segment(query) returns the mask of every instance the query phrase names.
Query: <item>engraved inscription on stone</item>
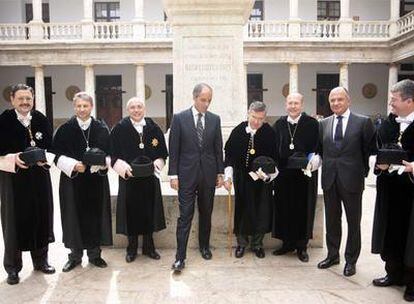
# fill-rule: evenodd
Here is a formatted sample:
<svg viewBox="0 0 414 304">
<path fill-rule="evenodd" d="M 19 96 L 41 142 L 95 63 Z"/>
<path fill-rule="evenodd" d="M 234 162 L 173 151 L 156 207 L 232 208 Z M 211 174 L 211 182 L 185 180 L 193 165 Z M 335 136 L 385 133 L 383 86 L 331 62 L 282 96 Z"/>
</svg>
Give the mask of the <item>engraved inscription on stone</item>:
<svg viewBox="0 0 414 304">
<path fill-rule="evenodd" d="M 233 37 L 183 37 L 183 64 L 184 88 L 191 88 L 196 84 L 202 82 L 207 83 L 213 87 L 214 93 L 213 99 L 218 102 L 211 103 L 211 110 L 220 115 L 224 121 L 231 120 L 231 113 L 227 110 L 225 111 L 223 105 L 225 104 L 229 105 L 233 99 L 234 86 L 233 81 Z"/>
</svg>

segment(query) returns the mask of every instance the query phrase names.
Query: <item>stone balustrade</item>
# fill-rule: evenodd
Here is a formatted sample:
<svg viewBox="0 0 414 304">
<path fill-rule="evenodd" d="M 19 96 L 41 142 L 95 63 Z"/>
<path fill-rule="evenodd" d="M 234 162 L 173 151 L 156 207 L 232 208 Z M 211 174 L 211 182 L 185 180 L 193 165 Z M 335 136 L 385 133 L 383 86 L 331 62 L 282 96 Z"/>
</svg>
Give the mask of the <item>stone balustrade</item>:
<svg viewBox="0 0 414 304">
<path fill-rule="evenodd" d="M 337 21 L 307 21 L 301 22 L 300 33 L 300 37 L 305 38 L 316 38 L 320 39 L 335 38 L 339 38 L 339 33 L 340 23 Z"/>
<path fill-rule="evenodd" d="M 357 38 L 390 38 L 390 27 L 391 23 L 387 21 L 353 21 L 353 28 L 352 37 Z"/>
<path fill-rule="evenodd" d="M 0 41 L 14 41 L 27 40 L 29 37 L 29 28 L 28 24 L 16 24 L 10 23 L 8 24 L 0 24 Z"/>
<path fill-rule="evenodd" d="M 400 18 L 397 22 L 397 31 L 398 35 L 401 35 L 409 32 L 414 30 L 414 11 L 411 11 L 411 12 Z"/>
<path fill-rule="evenodd" d="M 270 20 L 268 21 L 249 21 L 246 25 L 245 40 L 261 40 L 265 41 L 292 38 L 289 32 L 293 24 L 300 26 L 300 35 L 294 38 L 308 38 L 314 40 L 341 39 L 341 21 L 280 21 Z M 140 37 L 143 39 L 171 41 L 172 35 L 172 27 L 168 22 L 160 21 L 146 21 L 142 23 L 143 35 L 137 33 L 140 29 L 135 22 L 97 22 L 93 23 L 93 32 L 92 37 L 93 41 L 114 41 L 118 40 L 129 41 L 133 41 Z M 42 23 L 43 35 L 40 39 L 54 41 L 79 41 L 84 39 L 82 22 L 75 22 L 71 23 Z M 381 40 L 394 38 L 390 30 L 393 23 L 389 21 L 351 21 L 352 25 L 352 32 L 349 36 L 356 39 L 377 39 Z M 0 24 L 0 41 L 19 41 L 31 39 L 31 28 L 30 24 Z M 414 30 L 414 10 L 396 21 L 397 30 L 395 35 L 399 36 Z"/>
<path fill-rule="evenodd" d="M 172 37 L 172 29 L 171 25 L 167 22 L 146 22 L 145 25 L 145 38 L 154 39 L 163 39 L 168 38 L 168 39 Z"/>
<path fill-rule="evenodd" d="M 42 25 L 43 29 L 43 39 L 48 40 L 78 40 L 82 38 L 82 31 L 80 23 L 45 23 Z"/>
<path fill-rule="evenodd" d="M 289 22 L 287 21 L 251 21 L 247 23 L 248 33 L 248 38 L 288 38 Z"/>
<path fill-rule="evenodd" d="M 94 39 L 99 40 L 132 40 L 133 36 L 133 24 L 126 22 L 99 22 L 94 24 Z"/>
</svg>

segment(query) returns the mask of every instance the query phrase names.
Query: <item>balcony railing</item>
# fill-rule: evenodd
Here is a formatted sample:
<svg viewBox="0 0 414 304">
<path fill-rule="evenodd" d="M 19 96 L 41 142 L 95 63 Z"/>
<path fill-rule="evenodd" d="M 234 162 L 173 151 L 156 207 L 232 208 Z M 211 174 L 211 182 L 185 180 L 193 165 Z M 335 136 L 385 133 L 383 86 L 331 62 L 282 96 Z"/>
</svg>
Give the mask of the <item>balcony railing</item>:
<svg viewBox="0 0 414 304">
<path fill-rule="evenodd" d="M 146 22 L 145 25 L 145 38 L 158 39 L 171 38 L 172 36 L 172 29 L 170 24 L 166 22 Z"/>
<path fill-rule="evenodd" d="M 82 38 L 82 31 L 81 24 L 77 23 L 76 24 L 70 23 L 44 23 L 42 27 L 43 27 L 43 39 L 56 40 L 76 40 Z"/>
<path fill-rule="evenodd" d="M 129 22 L 99 22 L 87 24 L 81 22 L 73 23 L 51 23 L 31 24 L 0 24 L 0 41 L 22 41 L 26 40 L 61 41 L 81 41 L 85 40 L 100 41 L 137 41 L 145 39 L 170 41 L 172 34 L 172 26 L 167 22 L 160 21 L 143 23 Z M 388 21 L 352 21 L 345 23 L 337 21 L 309 21 L 305 20 L 297 21 L 249 21 L 246 26 L 246 40 L 261 40 L 266 41 L 284 39 L 294 39 L 327 40 L 344 38 L 348 40 L 352 38 L 359 39 L 377 39 L 381 40 L 393 38 L 414 30 L 414 10 L 412 12 L 402 17 L 395 23 Z"/>
<path fill-rule="evenodd" d="M 94 24 L 94 39 L 99 40 L 133 40 L 133 24 L 125 22 L 99 22 Z"/>
<path fill-rule="evenodd" d="M 402 17 L 397 21 L 397 31 L 398 35 L 401 35 L 413 30 L 414 30 L 414 10 Z"/>
<path fill-rule="evenodd" d="M 288 37 L 289 29 L 289 22 L 285 21 L 250 21 L 247 26 L 248 28 L 248 37 L 253 38 L 284 38 Z"/>
<path fill-rule="evenodd" d="M 354 21 L 353 26 L 352 37 L 357 38 L 390 38 L 390 27 L 391 23 L 388 21 Z"/>
<path fill-rule="evenodd" d="M 17 41 L 29 39 L 29 28 L 27 24 L 0 24 L 0 41 Z"/>
<path fill-rule="evenodd" d="M 330 38 L 339 38 L 339 31 L 340 25 L 338 21 L 307 21 L 305 22 L 301 22 L 300 27 L 300 37 L 313 38 L 319 38 L 323 39 Z"/>
</svg>

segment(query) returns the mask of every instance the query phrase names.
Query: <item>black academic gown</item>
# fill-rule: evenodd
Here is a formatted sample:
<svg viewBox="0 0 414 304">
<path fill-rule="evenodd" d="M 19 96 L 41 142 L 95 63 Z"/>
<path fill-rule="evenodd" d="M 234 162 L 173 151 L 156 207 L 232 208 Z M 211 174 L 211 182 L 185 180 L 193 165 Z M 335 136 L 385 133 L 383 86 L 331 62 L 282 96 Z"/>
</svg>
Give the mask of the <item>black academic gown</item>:
<svg viewBox="0 0 414 304">
<path fill-rule="evenodd" d="M 291 140 L 290 134 L 288 128 L 287 116 L 282 117 L 273 125 L 276 135 L 278 158 L 278 164 L 279 174 L 274 183 L 275 203 L 273 222 L 272 236 L 281 240 L 293 242 L 307 240 L 312 237 L 313 226 L 317 193 L 317 171 L 313 172 L 311 178 L 305 175 L 301 169 L 286 169 L 287 159 L 295 152 L 313 153 L 317 150 L 319 128 L 317 120 L 303 113 L 301 114 L 293 140 L 294 145 L 294 149 L 290 151 L 289 147 Z M 295 125 L 289 124 L 293 135 Z"/>
<path fill-rule="evenodd" d="M 225 167 L 229 166 L 233 166 L 233 178 L 235 195 L 234 233 L 237 235 L 250 235 L 267 233 L 271 231 L 272 221 L 272 207 L 273 203 L 272 190 L 272 183 L 265 183 L 261 180 L 254 181 L 248 174 L 250 171 L 252 161 L 259 156 L 268 156 L 274 159 L 276 158 L 276 146 L 274 130 L 266 123 L 257 131 L 254 137 L 254 143 L 255 155 L 249 155 L 248 163 L 246 168 L 246 158 L 248 151 L 248 147 L 250 136 L 246 131 L 247 122 L 242 122 L 232 130 L 230 136 L 225 145 Z"/>
<path fill-rule="evenodd" d="M 129 235 L 136 235 L 147 234 L 161 230 L 166 228 L 164 214 L 160 184 L 159 179 L 154 175 L 148 177 L 132 178 L 126 180 L 119 176 L 119 187 L 117 204 L 116 225 L 116 232 L 120 234 Z M 130 164 L 133 160 L 139 156 L 144 155 L 148 157 L 153 161 L 159 158 L 166 159 L 168 155 L 165 142 L 164 134 L 156 123 L 150 118 L 145 118 L 146 124 L 143 129 L 143 137 L 144 149 L 139 149 L 140 138 L 138 133 L 132 124 L 130 118 L 126 117 L 119 122 L 113 129 L 110 136 L 111 150 L 111 161 L 113 166 L 118 159 L 120 159 Z"/>
<path fill-rule="evenodd" d="M 64 247 L 78 249 L 93 248 L 102 245 L 112 245 L 112 231 L 110 197 L 109 185 L 107 175 L 107 170 L 103 170 L 92 174 L 88 165 L 84 173 L 74 173 L 70 178 L 63 172 L 61 172 L 59 189 L 63 238 Z M 60 157 L 64 156 L 81 161 L 87 146 L 85 139 L 89 136 L 89 148 L 98 148 L 109 154 L 109 132 L 106 126 L 102 122 L 92 119 L 91 125 L 87 130 L 83 131 L 78 124 L 76 117 L 72 117 L 69 121 L 62 125 L 57 131 L 54 137 L 53 146 L 53 151 L 56 155 L 55 162 L 57 163 Z"/>
<path fill-rule="evenodd" d="M 378 170 L 374 170 L 377 175 L 377 191 L 372 240 L 372 253 L 379 253 L 384 261 L 391 260 L 403 261 L 406 266 L 414 267 L 414 209 L 412 205 L 414 201 L 414 187 L 412 175 L 410 179 L 408 172 L 398 176 L 397 172 L 390 173 Z M 382 123 L 378 133 L 378 142 L 380 147 L 388 143 L 397 143 L 399 135 L 399 125 L 395 120 L 395 116 L 391 114 L 388 119 Z M 402 134 L 401 139 L 402 148 L 410 153 L 411 162 L 414 160 L 414 123 L 411 123 Z"/>
<path fill-rule="evenodd" d="M 0 171 L 1 218 L 5 247 L 23 251 L 41 249 L 54 241 L 53 226 L 53 204 L 52 189 L 49 171 L 43 167 L 33 166 L 28 169 L 18 169 L 17 173 L 11 173 Z M 0 116 L 0 155 L 22 152 L 31 144 L 28 130 L 18 121 L 15 110 L 5 110 Z M 38 111 L 32 110 L 31 130 L 37 147 L 44 149 L 49 149 L 52 141 L 52 130 L 46 117 Z"/>
</svg>

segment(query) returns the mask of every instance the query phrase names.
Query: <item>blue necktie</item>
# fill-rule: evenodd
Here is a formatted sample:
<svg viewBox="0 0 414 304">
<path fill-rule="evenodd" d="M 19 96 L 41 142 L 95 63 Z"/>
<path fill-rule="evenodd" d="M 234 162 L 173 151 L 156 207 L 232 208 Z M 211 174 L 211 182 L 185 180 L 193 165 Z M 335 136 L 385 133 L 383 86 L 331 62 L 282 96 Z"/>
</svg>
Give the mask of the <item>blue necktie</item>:
<svg viewBox="0 0 414 304">
<path fill-rule="evenodd" d="M 343 138 L 343 129 L 342 122 L 343 116 L 339 115 L 340 116 L 337 116 L 338 121 L 337 123 L 335 132 L 334 137 L 334 142 L 337 148 L 340 148 Z"/>
<path fill-rule="evenodd" d="M 196 127 L 197 135 L 200 148 L 201 146 L 202 148 L 203 132 L 203 127 L 201 119 L 202 117 L 202 113 L 198 113 L 198 117 Z"/>
</svg>

